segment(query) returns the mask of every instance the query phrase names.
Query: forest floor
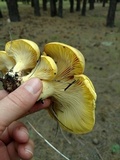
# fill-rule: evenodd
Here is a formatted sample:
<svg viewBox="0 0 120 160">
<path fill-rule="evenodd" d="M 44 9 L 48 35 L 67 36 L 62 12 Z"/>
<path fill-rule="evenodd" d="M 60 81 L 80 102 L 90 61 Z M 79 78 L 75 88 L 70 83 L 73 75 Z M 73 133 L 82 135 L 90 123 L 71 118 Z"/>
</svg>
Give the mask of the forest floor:
<svg viewBox="0 0 120 160">
<path fill-rule="evenodd" d="M 25 5 L 19 4 L 19 9 L 21 17 L 21 22 L 13 23 L 9 23 L 7 14 L 7 10 L 4 5 L 0 8 L 2 9 L 4 18 L 0 19 L 0 50 L 3 50 L 5 43 L 11 39 L 25 38 L 32 40 L 37 43 L 42 51 L 45 44 L 52 41 L 57 41 L 65 43 L 71 45 L 80 50 L 83 54 L 86 60 L 86 64 L 85 73 L 92 81 L 95 87 L 97 95 L 96 110 L 96 122 L 93 131 L 88 134 L 84 135 L 75 135 L 65 132 L 64 133 L 67 138 L 71 141 L 71 145 L 67 142 L 61 133 L 60 129 L 57 130 L 57 125 L 55 121 L 51 118 L 45 110 L 39 112 L 22 119 L 27 125 L 29 129 L 30 135 L 35 141 L 35 151 L 34 160 L 64 160 L 64 158 L 62 157 L 44 142 L 34 131 L 27 122 L 28 121 L 52 144 L 61 152 L 65 155 L 72 160 L 120 160 L 120 4 L 118 4 L 116 14 L 116 19 L 115 21 L 116 27 L 112 28 L 108 28 L 105 26 L 106 22 L 106 18 L 108 9 L 108 4 L 104 9 L 100 3 L 95 6 L 95 10 L 91 11 L 87 9 L 86 17 L 82 17 L 79 12 L 69 13 L 68 5 L 64 9 L 63 14 L 63 18 L 55 17 L 50 17 L 49 11 L 41 11 L 41 17 L 35 17 L 33 14 L 33 10 L 30 5 Z"/>
</svg>

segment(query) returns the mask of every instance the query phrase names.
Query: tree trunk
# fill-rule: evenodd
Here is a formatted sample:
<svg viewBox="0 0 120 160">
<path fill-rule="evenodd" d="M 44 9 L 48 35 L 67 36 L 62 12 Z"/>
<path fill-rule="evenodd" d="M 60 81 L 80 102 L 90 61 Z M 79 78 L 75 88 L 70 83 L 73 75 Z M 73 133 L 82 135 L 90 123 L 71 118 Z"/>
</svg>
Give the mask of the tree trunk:
<svg viewBox="0 0 120 160">
<path fill-rule="evenodd" d="M 43 1 L 43 10 L 46 11 L 47 11 L 47 0 L 43 0 L 42 3 Z"/>
<path fill-rule="evenodd" d="M 86 15 L 86 8 L 87 0 L 83 0 L 83 3 L 81 15 L 84 16 Z"/>
<path fill-rule="evenodd" d="M 81 9 L 81 0 L 77 0 L 76 7 L 76 11 L 80 11 Z"/>
<path fill-rule="evenodd" d="M 74 11 L 74 0 L 69 0 L 70 4 L 70 13 L 73 13 Z"/>
<path fill-rule="evenodd" d="M 34 6 L 34 15 L 36 16 L 40 16 L 41 14 L 40 13 L 40 9 L 39 0 L 33 0 Z"/>
<path fill-rule="evenodd" d="M 89 0 L 89 9 L 92 10 L 94 9 L 94 4 L 95 0 Z"/>
<path fill-rule="evenodd" d="M 29 4 L 30 0 L 22 0 L 23 4 Z"/>
<path fill-rule="evenodd" d="M 52 17 L 57 15 L 56 2 L 56 0 L 50 0 L 50 13 Z"/>
<path fill-rule="evenodd" d="M 6 0 L 7 5 L 9 14 L 9 17 L 12 22 L 15 22 L 20 21 L 20 18 L 18 9 L 17 0 Z"/>
<path fill-rule="evenodd" d="M 31 7 L 34 7 L 34 0 L 31 0 Z"/>
<path fill-rule="evenodd" d="M 105 7 L 105 4 L 109 1 L 107 0 L 103 0 L 103 7 Z"/>
<path fill-rule="evenodd" d="M 2 11 L 0 9 L 0 18 L 3 18 Z"/>
<path fill-rule="evenodd" d="M 58 9 L 58 16 L 62 18 L 63 16 L 63 0 L 59 0 Z"/>
<path fill-rule="evenodd" d="M 117 0 L 110 0 L 109 5 L 108 13 L 107 17 L 107 21 L 106 26 L 110 27 L 114 27 L 115 25 L 114 26 L 115 14 L 117 4 Z"/>
</svg>

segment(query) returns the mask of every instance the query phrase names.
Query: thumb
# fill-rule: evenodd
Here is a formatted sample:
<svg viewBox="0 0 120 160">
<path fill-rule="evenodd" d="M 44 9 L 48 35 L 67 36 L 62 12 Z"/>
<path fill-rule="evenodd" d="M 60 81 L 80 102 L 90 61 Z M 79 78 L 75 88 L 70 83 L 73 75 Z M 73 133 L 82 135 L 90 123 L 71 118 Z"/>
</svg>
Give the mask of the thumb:
<svg viewBox="0 0 120 160">
<path fill-rule="evenodd" d="M 8 125 L 19 118 L 23 115 L 30 110 L 30 108 L 34 105 L 37 100 L 39 96 L 42 91 L 42 82 L 37 78 L 33 78 L 26 82 L 14 91 L 9 94 L 3 99 L 0 102 L 0 135 L 3 132 Z"/>
</svg>

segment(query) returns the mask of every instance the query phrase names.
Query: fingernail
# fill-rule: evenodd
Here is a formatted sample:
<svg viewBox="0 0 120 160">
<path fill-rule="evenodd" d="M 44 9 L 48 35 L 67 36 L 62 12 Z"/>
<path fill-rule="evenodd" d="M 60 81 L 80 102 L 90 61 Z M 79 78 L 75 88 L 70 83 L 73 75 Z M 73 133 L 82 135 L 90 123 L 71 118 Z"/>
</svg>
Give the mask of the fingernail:
<svg viewBox="0 0 120 160">
<path fill-rule="evenodd" d="M 29 145 L 25 147 L 25 151 L 28 155 L 29 153 L 32 158 L 33 154 L 33 148 Z"/>
<path fill-rule="evenodd" d="M 39 93 L 42 89 L 42 84 L 38 78 L 33 78 L 31 79 L 24 84 L 25 89 L 32 94 L 36 94 L 39 90 Z"/>
<path fill-rule="evenodd" d="M 21 131 L 21 133 L 25 138 L 25 136 L 29 136 L 29 134 L 26 128 L 24 127 L 19 127 L 21 128 L 17 128 Z"/>
</svg>

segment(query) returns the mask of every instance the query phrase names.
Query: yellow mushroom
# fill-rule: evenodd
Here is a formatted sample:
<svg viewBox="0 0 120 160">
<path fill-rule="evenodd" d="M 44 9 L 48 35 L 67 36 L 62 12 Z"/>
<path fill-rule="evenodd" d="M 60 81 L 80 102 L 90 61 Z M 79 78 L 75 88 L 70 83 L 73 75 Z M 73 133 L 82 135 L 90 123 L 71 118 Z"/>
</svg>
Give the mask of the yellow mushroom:
<svg viewBox="0 0 120 160">
<path fill-rule="evenodd" d="M 9 89 L 7 84 L 6 88 L 9 92 L 17 88 L 20 84 L 33 77 L 38 77 L 43 83 L 43 90 L 38 100 L 40 99 L 43 100 L 51 96 L 52 104 L 48 109 L 49 114 L 59 123 L 61 127 L 72 133 L 81 134 L 91 131 L 94 125 L 95 121 L 95 107 L 96 95 L 94 87 L 92 83 L 88 77 L 84 75 L 85 61 L 82 53 L 73 47 L 62 43 L 56 42 L 49 43 L 45 45 L 43 55 L 39 59 L 39 50 L 37 45 L 33 42 L 23 39 L 12 41 L 7 43 L 5 49 L 9 56 L 13 58 L 16 62 L 14 67 L 12 71 L 7 72 L 5 76 L 6 81 L 8 76 L 10 78 L 17 84 L 9 87 Z M 24 74 L 15 74 L 26 70 L 30 68 L 31 69 L 29 75 L 28 73 Z"/>
<path fill-rule="evenodd" d="M 31 69 L 34 68 L 40 56 L 40 52 L 39 48 L 36 43 L 35 43 L 32 41 L 24 39 L 19 39 L 11 41 L 10 41 L 6 43 L 5 50 L 8 54 L 10 56 L 16 61 L 16 65 L 14 66 L 13 71 L 14 73 L 22 71 L 27 69 Z"/>
<path fill-rule="evenodd" d="M 39 60 L 36 66 L 28 75 L 23 77 L 23 81 L 25 81 L 29 79 L 29 78 L 36 77 L 40 78 L 42 80 L 49 80 L 49 81 L 53 80 L 57 73 L 57 67 L 54 61 L 51 57 L 47 56 L 41 55 L 40 62 Z"/>
</svg>

